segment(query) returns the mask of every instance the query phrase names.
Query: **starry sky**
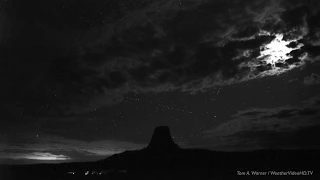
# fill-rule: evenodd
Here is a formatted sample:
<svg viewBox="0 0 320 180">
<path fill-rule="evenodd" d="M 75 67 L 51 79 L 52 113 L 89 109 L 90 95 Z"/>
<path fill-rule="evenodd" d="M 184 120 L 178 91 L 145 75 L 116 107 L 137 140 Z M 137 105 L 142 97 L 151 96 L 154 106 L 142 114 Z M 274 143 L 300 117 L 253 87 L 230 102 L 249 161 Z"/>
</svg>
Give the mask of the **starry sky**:
<svg viewBox="0 0 320 180">
<path fill-rule="evenodd" d="M 259 149 L 320 149 L 319 141 L 314 141 L 320 134 L 320 2 L 316 0 L 216 0 L 212 1 L 200 0 L 36 0 L 29 1 L 16 0 L 0 0 L 0 7 L 0 163 L 15 163 L 91 161 L 101 159 L 116 153 L 146 147 L 156 126 L 163 125 L 169 126 L 173 140 L 182 148 L 203 148 L 222 151 L 247 151 Z"/>
</svg>

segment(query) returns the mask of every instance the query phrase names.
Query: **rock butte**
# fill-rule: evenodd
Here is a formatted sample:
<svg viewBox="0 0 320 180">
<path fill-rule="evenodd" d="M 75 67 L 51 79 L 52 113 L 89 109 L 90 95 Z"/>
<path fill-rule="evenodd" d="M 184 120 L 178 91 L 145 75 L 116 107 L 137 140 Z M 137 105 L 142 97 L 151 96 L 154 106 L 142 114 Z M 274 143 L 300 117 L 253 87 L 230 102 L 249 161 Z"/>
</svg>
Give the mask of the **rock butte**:
<svg viewBox="0 0 320 180">
<path fill-rule="evenodd" d="M 169 127 L 167 126 L 158 126 L 160 127 L 156 127 L 153 133 L 153 135 L 149 144 L 147 147 L 148 150 L 155 151 L 171 151 L 180 149 L 180 147 L 173 141 L 171 136 Z"/>
</svg>

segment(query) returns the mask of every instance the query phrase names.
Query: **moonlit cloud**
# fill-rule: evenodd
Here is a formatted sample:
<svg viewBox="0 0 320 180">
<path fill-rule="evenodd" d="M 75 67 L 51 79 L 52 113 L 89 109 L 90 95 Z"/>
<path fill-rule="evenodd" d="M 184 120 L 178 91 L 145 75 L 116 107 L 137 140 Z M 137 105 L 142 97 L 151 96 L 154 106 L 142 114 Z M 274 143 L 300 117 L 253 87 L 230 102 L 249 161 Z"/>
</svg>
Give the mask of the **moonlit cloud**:
<svg viewBox="0 0 320 180">
<path fill-rule="evenodd" d="M 299 40 L 298 38 L 293 40 L 287 41 L 283 40 L 283 34 L 276 34 L 275 37 L 274 41 L 273 39 L 269 44 L 264 45 L 261 49 L 260 56 L 258 56 L 258 59 L 263 59 L 263 63 L 264 62 L 267 64 L 272 64 L 270 65 L 274 68 L 276 68 L 276 63 L 285 63 L 285 59 L 286 60 L 293 57 L 292 56 L 288 55 L 291 51 L 298 49 L 299 49 L 304 45 L 300 43 L 300 44 L 297 45 L 297 47 L 293 48 L 288 47 L 288 44 L 295 42 Z"/>
</svg>

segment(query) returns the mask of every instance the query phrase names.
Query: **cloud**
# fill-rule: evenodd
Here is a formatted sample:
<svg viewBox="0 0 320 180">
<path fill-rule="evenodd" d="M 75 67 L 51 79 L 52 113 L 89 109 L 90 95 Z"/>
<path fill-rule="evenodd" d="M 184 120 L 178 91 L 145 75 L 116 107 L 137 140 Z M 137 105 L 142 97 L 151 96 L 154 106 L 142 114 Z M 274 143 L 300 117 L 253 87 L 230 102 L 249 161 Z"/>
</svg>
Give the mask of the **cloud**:
<svg viewBox="0 0 320 180">
<path fill-rule="evenodd" d="M 316 107 L 320 106 L 320 96 L 318 95 L 316 96 L 315 96 L 311 98 L 304 101 L 301 102 L 306 106 L 316 106 Z"/>
<path fill-rule="evenodd" d="M 295 79 L 291 79 L 287 82 L 289 83 L 292 83 L 298 81 L 300 79 L 297 78 L 293 78 Z"/>
<path fill-rule="evenodd" d="M 35 115 L 37 113 L 44 116 L 68 116 L 90 111 L 96 108 L 103 108 L 121 102 L 127 93 L 163 92 L 177 90 L 195 93 L 214 87 L 223 86 L 287 72 L 317 59 L 319 46 L 313 39 L 319 36 L 317 33 L 319 12 L 315 9 L 313 4 L 299 5 L 294 2 L 295 6 L 275 1 L 256 1 L 221 0 L 217 1 L 189 1 L 182 7 L 173 1 L 149 2 L 140 7 L 131 7 L 126 10 L 110 11 L 106 8 L 113 6 L 117 9 L 117 4 L 106 4 L 107 2 L 93 1 L 89 3 L 85 1 L 70 1 L 57 5 L 57 0 L 44 4 L 39 1 L 23 4 L 18 12 L 9 8 L 6 14 L 13 25 L 7 41 L 1 45 L 0 51 L 2 62 L 1 81 L 5 84 L 0 93 L 8 95 L 2 98 L 8 109 L 19 114 L 22 109 Z M 289 51 L 281 61 L 269 54 L 262 53 L 275 50 L 279 45 Z M 74 9 L 85 7 L 83 12 L 79 13 Z M 267 45 L 275 41 L 273 49 Z"/>
<path fill-rule="evenodd" d="M 312 73 L 311 75 L 304 78 L 303 84 L 306 85 L 315 85 L 320 84 L 320 75 L 315 73 Z"/>
<path fill-rule="evenodd" d="M 267 108 L 263 109 L 259 108 L 253 108 L 237 112 L 236 114 L 232 115 L 230 120 L 203 132 L 203 138 L 212 143 L 211 148 L 226 150 L 248 150 L 268 148 L 283 149 L 305 149 L 312 148 L 319 149 L 320 145 L 312 140 L 319 134 L 320 124 L 318 120 L 320 116 L 319 111 L 320 113 L 319 98 L 315 97 L 309 99 L 301 104 L 301 106 L 286 106 L 275 108 Z"/>
</svg>

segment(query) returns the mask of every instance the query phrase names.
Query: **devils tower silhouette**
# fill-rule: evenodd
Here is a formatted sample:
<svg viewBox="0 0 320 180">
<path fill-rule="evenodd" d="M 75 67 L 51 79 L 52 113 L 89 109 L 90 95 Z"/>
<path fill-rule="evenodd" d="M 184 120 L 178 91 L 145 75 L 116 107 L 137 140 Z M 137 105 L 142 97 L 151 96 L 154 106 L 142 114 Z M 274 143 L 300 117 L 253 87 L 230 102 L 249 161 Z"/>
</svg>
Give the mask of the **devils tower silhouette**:
<svg viewBox="0 0 320 180">
<path fill-rule="evenodd" d="M 174 142 L 171 137 L 170 130 L 168 126 L 158 126 L 160 127 L 156 127 L 153 133 L 153 135 L 149 144 L 147 147 L 148 150 L 155 151 L 172 151 L 180 149 L 180 147 L 175 143 Z"/>
</svg>

